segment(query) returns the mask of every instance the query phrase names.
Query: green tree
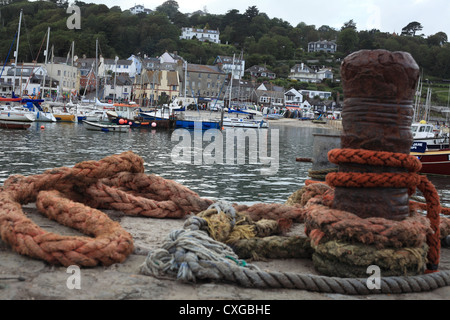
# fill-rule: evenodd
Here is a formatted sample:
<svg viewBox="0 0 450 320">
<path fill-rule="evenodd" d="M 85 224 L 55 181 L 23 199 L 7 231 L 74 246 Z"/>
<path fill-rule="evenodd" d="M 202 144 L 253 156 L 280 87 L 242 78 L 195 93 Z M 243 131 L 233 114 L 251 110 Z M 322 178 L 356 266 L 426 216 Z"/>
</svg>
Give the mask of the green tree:
<svg viewBox="0 0 450 320">
<path fill-rule="evenodd" d="M 164 13 L 171 19 L 175 18 L 178 12 L 179 6 L 177 1 L 173 0 L 166 0 L 165 2 L 160 5 L 161 6 L 156 7 L 156 11 Z"/>
<path fill-rule="evenodd" d="M 346 29 L 352 29 L 356 31 L 357 27 L 356 29 L 356 23 L 352 20 L 354 19 L 352 19 L 347 22 L 346 21 L 342 27 L 341 26 L 341 31 L 345 30 Z"/>
<path fill-rule="evenodd" d="M 406 26 L 402 29 L 402 35 L 411 36 L 415 36 L 417 32 L 422 30 L 423 28 L 423 26 L 418 22 L 416 21 L 412 21 L 414 22 L 411 22 Z"/>
<path fill-rule="evenodd" d="M 356 50 L 359 42 L 359 39 L 358 34 L 355 29 L 351 28 L 346 28 L 339 33 L 337 44 L 338 46 L 338 50 L 347 55 Z"/>
<path fill-rule="evenodd" d="M 258 16 L 259 12 L 259 11 L 256 6 L 251 6 L 250 8 L 249 6 L 243 15 L 247 18 L 247 19 L 250 23 L 254 17 Z"/>
<path fill-rule="evenodd" d="M 427 40 L 428 45 L 433 46 L 442 46 L 447 43 L 448 39 L 447 34 L 443 32 L 439 32 L 434 35 L 428 37 Z"/>
</svg>

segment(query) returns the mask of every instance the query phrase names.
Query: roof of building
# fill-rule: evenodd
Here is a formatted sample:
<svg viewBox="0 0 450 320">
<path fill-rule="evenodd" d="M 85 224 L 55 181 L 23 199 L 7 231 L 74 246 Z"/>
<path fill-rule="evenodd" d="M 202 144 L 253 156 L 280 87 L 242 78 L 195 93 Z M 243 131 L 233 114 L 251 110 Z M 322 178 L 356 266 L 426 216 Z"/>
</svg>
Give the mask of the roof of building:
<svg viewBox="0 0 450 320">
<path fill-rule="evenodd" d="M 188 72 L 208 73 L 223 74 L 225 73 L 216 66 L 204 65 L 196 64 L 188 64 L 187 69 Z"/>
</svg>

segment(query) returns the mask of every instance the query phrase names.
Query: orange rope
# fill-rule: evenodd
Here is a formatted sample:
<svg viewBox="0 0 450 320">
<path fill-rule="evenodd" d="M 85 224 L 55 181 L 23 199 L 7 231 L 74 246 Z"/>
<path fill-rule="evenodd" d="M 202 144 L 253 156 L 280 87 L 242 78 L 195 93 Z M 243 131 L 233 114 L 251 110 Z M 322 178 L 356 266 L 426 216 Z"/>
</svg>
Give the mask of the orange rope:
<svg viewBox="0 0 450 320">
<path fill-rule="evenodd" d="M 427 235 L 427 243 L 429 247 L 428 257 L 427 272 L 436 272 L 438 268 L 440 256 L 440 214 L 442 211 L 438 194 L 433 184 L 424 176 L 417 174 L 421 168 L 421 163 L 417 158 L 406 154 L 375 151 L 359 149 L 336 149 L 330 151 L 328 155 L 330 162 L 335 164 L 346 163 L 354 163 L 368 165 L 404 168 L 408 169 L 409 173 L 368 173 L 346 172 L 331 173 L 327 175 L 326 180 L 327 184 L 333 187 L 366 188 L 383 187 L 400 188 L 405 187 L 409 188 L 410 196 L 414 193 L 416 188 L 420 189 L 426 200 L 427 217 L 430 221 L 433 232 L 432 234 Z"/>
</svg>

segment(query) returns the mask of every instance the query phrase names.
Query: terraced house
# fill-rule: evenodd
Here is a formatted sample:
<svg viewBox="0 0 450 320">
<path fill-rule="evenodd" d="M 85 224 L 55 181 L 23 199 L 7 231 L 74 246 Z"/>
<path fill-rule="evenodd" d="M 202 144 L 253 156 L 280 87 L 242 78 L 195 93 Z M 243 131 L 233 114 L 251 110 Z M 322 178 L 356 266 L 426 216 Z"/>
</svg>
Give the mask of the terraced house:
<svg viewBox="0 0 450 320">
<path fill-rule="evenodd" d="M 199 103 L 204 103 L 206 104 L 214 99 L 223 100 L 225 89 L 225 81 L 227 78 L 227 74 L 225 73 L 216 66 L 193 64 L 188 63 L 186 73 L 186 96 L 198 98 Z"/>
</svg>

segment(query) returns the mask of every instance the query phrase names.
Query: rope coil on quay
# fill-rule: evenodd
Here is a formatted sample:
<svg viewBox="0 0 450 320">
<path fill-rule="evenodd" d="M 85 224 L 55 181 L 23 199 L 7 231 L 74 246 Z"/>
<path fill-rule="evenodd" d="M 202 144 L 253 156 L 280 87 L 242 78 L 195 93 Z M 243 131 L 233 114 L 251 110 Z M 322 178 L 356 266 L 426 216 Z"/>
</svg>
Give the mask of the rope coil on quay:
<svg viewBox="0 0 450 320">
<path fill-rule="evenodd" d="M 284 204 L 257 204 L 250 206 L 231 204 L 202 198 L 192 191 L 176 182 L 151 175 L 144 174 L 143 160 L 130 151 L 117 155 L 110 156 L 98 161 L 88 161 L 77 164 L 72 168 L 56 168 L 34 176 L 11 176 L 0 190 L 0 236 L 16 252 L 46 261 L 51 264 L 76 265 L 87 267 L 123 262 L 133 250 L 133 238 L 123 228 L 98 209 L 109 208 L 122 211 L 129 215 L 162 218 L 187 218 L 184 229 L 172 232 L 161 249 L 150 252 L 140 272 L 158 277 L 166 273 L 185 281 L 208 280 L 230 282 L 246 287 L 267 288 L 289 288 L 320 292 L 363 295 L 378 293 L 408 293 L 430 291 L 450 284 L 450 271 L 414 276 L 381 277 L 381 290 L 368 290 L 365 278 L 344 278 L 280 272 L 266 272 L 242 260 L 241 255 L 249 245 L 270 248 L 282 257 L 292 256 L 310 258 L 314 251 L 313 242 L 322 241 L 325 237 L 317 238 L 320 233 L 312 232 L 310 238 L 273 236 L 287 230 L 295 222 L 313 221 L 310 217 L 314 207 L 329 205 L 333 198 L 332 187 L 322 183 L 309 182 Z M 44 231 L 27 218 L 20 205 L 35 202 L 39 211 L 62 224 L 79 230 L 93 237 L 64 236 Z M 228 243 L 215 240 L 209 231 L 222 223 L 229 224 L 225 233 L 215 230 L 215 235 Z M 446 219 L 441 220 L 441 229 L 450 229 Z M 389 233 L 380 230 L 379 235 L 389 239 Z M 395 230 L 387 224 L 385 230 Z M 261 250 L 261 258 L 268 250 Z M 426 233 L 426 225 L 421 235 Z M 262 223 L 268 219 L 271 223 Z M 275 246 L 272 241 L 279 241 Z"/>
</svg>

